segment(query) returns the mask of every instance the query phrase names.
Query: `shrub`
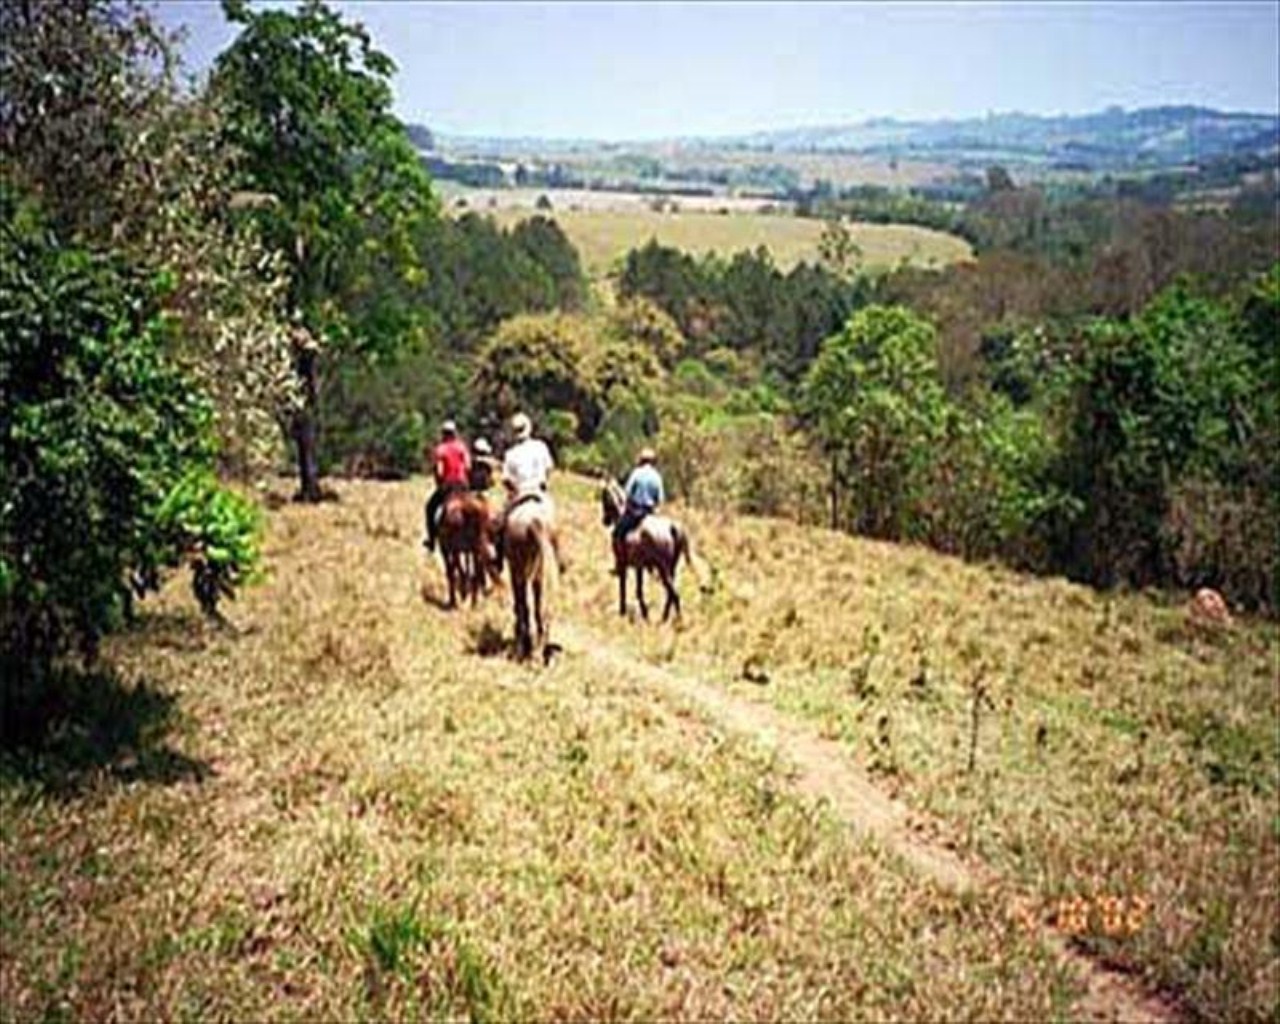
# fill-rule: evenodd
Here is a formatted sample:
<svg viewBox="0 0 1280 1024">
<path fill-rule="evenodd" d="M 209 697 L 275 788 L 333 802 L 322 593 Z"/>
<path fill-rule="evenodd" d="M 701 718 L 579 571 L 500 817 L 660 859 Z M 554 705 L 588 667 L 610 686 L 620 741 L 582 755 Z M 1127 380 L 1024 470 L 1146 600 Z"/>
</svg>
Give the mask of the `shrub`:
<svg viewBox="0 0 1280 1024">
<path fill-rule="evenodd" d="M 799 522 L 814 523 L 823 521 L 826 484 L 818 461 L 803 435 L 789 430 L 779 416 L 761 413 L 737 418 L 728 432 L 731 442 L 731 457 L 724 461 L 725 487 L 737 511 L 750 514 L 788 517 Z"/>
<path fill-rule="evenodd" d="M 657 447 L 660 464 L 672 495 L 705 507 L 720 507 L 743 513 L 787 517 L 804 523 L 825 522 L 826 483 L 821 464 L 806 435 L 789 427 L 781 416 L 758 411 L 745 414 L 720 413 L 690 399 L 677 399 L 664 405 Z"/>
<path fill-rule="evenodd" d="M 592 345 L 587 323 L 580 318 L 564 314 L 525 314 L 503 322 L 479 351 L 473 385 L 477 402 L 505 419 L 520 408 L 539 414 L 555 409 L 569 411 L 577 417 L 585 441 L 589 437 L 601 415 L 591 359 Z"/>
<path fill-rule="evenodd" d="M 259 559 L 260 513 L 254 504 L 235 492 L 221 487 L 210 471 L 198 469 L 187 473 L 161 504 L 155 521 L 169 543 L 168 561 L 189 557 L 191 562 L 193 591 L 204 613 L 217 617 L 220 599 L 234 597 L 235 587 L 248 579 Z"/>
<path fill-rule="evenodd" d="M 542 419 L 542 435 L 555 453 L 563 451 L 576 440 L 579 433 L 579 425 L 577 417 L 569 410 L 552 409 Z"/>
<path fill-rule="evenodd" d="M 1231 487 L 1214 480 L 1194 479 L 1181 482 L 1171 492 L 1169 510 L 1162 524 L 1162 540 L 1170 550 L 1174 575 L 1172 582 L 1189 589 L 1208 585 L 1220 590 L 1234 602 L 1251 609 L 1280 609 L 1280 538 L 1277 534 L 1277 524 L 1280 520 L 1280 495 L 1250 487 Z"/>
<path fill-rule="evenodd" d="M 657 449 L 665 480 L 671 496 L 692 502 L 701 499 L 708 479 L 712 473 L 717 457 L 722 455 L 714 432 L 704 425 L 701 404 L 695 401 L 679 397 L 664 404 Z"/>
<path fill-rule="evenodd" d="M 157 290 L 111 255 L 61 246 L 31 209 L 7 199 L 0 241 L 0 476 L 0 658 L 6 679 L 43 679 L 54 657 L 75 647 L 92 657 L 100 636 L 122 622 L 134 598 L 157 586 L 161 570 L 178 562 L 185 550 L 198 550 L 197 572 L 203 605 L 211 606 L 257 557 L 241 528 L 246 513 L 240 501 L 221 497 L 207 478 L 195 489 L 188 472 L 213 466 L 212 411 L 204 397 L 165 355 L 171 349 L 168 322 L 156 315 Z"/>
<path fill-rule="evenodd" d="M 726 386 L 708 367 L 704 361 L 694 358 L 682 359 L 674 368 L 672 383 L 682 393 L 700 398 L 712 400 L 722 398 L 726 391 Z"/>
<path fill-rule="evenodd" d="M 638 449 L 647 442 L 652 431 L 651 411 L 642 400 L 632 395 L 623 395 L 606 413 L 594 442 L 595 453 L 601 469 L 614 476 L 622 477 L 633 467 Z"/>
</svg>

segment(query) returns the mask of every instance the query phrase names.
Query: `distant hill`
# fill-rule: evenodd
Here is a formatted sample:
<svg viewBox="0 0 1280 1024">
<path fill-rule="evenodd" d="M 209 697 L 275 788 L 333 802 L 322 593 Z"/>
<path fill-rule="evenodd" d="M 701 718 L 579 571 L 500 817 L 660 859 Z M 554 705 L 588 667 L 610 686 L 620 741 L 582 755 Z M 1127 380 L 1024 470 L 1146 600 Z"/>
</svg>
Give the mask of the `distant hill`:
<svg viewBox="0 0 1280 1024">
<path fill-rule="evenodd" d="M 1273 157 L 1280 153 L 1280 115 L 1221 111 L 1195 106 L 1165 106 L 1132 110 L 1115 107 L 1087 115 L 1051 116 L 1005 113 L 960 120 L 906 121 L 884 118 L 843 125 L 798 128 L 722 137 L 695 137 L 642 143 L 541 139 L 504 139 L 438 135 L 435 142 L 444 150 L 508 155 L 537 154 L 546 157 L 563 151 L 642 152 L 650 150 L 721 151 L 786 154 L 800 153 L 849 154 L 895 160 L 917 160 L 973 167 L 997 163 L 1095 171 L 1138 170 L 1173 167 L 1238 156 Z"/>
<path fill-rule="evenodd" d="M 1012 113 L 970 119 L 915 122 L 879 119 L 851 125 L 765 132 L 720 141 L 741 148 L 780 152 L 848 152 L 898 158 L 913 156 L 934 161 L 964 163 L 976 160 L 1077 165 L 1084 169 L 1114 169 L 1184 165 L 1226 156 L 1275 153 L 1280 139 L 1280 117 L 1266 114 L 1221 112 L 1195 106 L 1169 106 L 1128 111 L 1115 106 L 1099 113 L 1076 116 L 1040 116 Z"/>
</svg>

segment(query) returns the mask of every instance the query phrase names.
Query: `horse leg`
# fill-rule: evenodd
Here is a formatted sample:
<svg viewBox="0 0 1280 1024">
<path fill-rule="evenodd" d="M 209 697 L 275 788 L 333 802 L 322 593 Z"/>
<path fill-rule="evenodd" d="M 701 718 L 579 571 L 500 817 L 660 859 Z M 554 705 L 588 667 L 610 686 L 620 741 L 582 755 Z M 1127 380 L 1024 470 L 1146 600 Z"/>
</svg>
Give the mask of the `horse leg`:
<svg viewBox="0 0 1280 1024">
<path fill-rule="evenodd" d="M 648 619 L 648 609 L 645 601 L 643 587 L 643 575 L 644 571 L 642 567 L 637 566 L 635 570 L 637 600 L 640 610 L 642 618 L 647 621 Z"/>
<path fill-rule="evenodd" d="M 619 591 L 619 614 L 625 618 L 626 612 L 626 565 L 620 558 L 617 562 L 617 571 Z"/>
<path fill-rule="evenodd" d="M 672 611 L 676 612 L 677 619 L 680 615 L 680 600 L 674 584 L 673 573 L 664 566 L 659 571 L 659 576 L 666 593 L 666 600 L 663 613 L 662 622 L 667 622 Z"/>
<path fill-rule="evenodd" d="M 658 566 L 658 580 L 667 596 L 667 600 L 662 604 L 662 621 L 666 622 L 671 616 L 671 609 L 676 603 L 676 590 L 671 584 L 671 575 L 666 566 Z"/>
<path fill-rule="evenodd" d="M 482 585 L 482 580 L 478 575 L 479 557 L 473 549 L 466 554 L 466 578 L 470 594 L 472 608 L 477 607 Z"/>
<path fill-rule="evenodd" d="M 536 648 L 543 653 L 545 662 L 545 652 L 547 641 L 547 632 L 544 618 L 543 599 L 543 579 L 539 572 L 531 582 L 531 586 L 533 597 L 533 607 L 534 621 L 536 628 Z"/>
<path fill-rule="evenodd" d="M 448 586 L 448 606 L 451 610 L 456 607 L 456 574 L 455 555 L 450 551 L 444 551 L 442 554 Z"/>
<path fill-rule="evenodd" d="M 523 582 L 518 582 L 513 578 L 512 583 L 516 624 L 516 647 L 517 657 L 521 659 L 528 657 L 531 647 L 529 625 L 529 614 L 525 586 Z"/>
</svg>

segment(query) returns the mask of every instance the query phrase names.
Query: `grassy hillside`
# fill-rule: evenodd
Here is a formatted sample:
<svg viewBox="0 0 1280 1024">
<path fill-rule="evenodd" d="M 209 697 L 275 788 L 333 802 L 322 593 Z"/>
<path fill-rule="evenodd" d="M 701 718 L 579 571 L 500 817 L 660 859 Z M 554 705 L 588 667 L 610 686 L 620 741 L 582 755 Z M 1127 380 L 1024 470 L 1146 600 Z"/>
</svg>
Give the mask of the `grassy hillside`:
<svg viewBox="0 0 1280 1024">
<path fill-rule="evenodd" d="M 726 257 L 739 250 L 767 247 L 780 267 L 787 270 L 802 260 L 816 261 L 823 222 L 813 219 L 745 212 L 722 214 L 700 211 L 657 213 L 648 209 L 620 210 L 553 210 L 552 214 L 579 252 L 588 275 L 600 277 L 628 252 L 656 238 L 660 243 L 697 254 L 716 252 Z M 969 243 L 951 235 L 910 225 L 858 224 L 851 228 L 852 239 L 861 247 L 865 264 L 870 267 L 890 267 L 905 259 L 924 265 L 942 265 L 971 257 Z M 493 211 L 500 222 L 509 225 L 530 215 L 530 210 L 501 209 Z"/>
<path fill-rule="evenodd" d="M 699 603 L 684 631 L 624 630 L 613 635 L 631 654 L 716 683 L 742 698 L 764 701 L 838 743 L 887 790 L 947 824 L 960 852 L 994 867 L 1032 893 L 1032 913 L 1063 927 L 1082 945 L 1211 1017 L 1267 1019 L 1280 1010 L 1280 937 L 1273 911 L 1280 898 L 1280 634 L 1274 624 L 1254 623 L 1218 635 L 1190 626 L 1182 606 L 1136 595 L 1105 596 L 1061 580 L 1042 580 L 942 557 L 926 549 L 878 543 L 774 521 L 733 519 L 687 509 L 685 519 L 724 579 L 719 591 Z M 580 612 L 608 631 L 613 585 L 608 581 L 577 591 Z M 975 771 L 968 772 L 975 694 L 980 687 Z M 1144 921 L 1136 936 L 1117 938 L 1116 915 Z"/>
<path fill-rule="evenodd" d="M 554 628 L 567 650 L 548 671 L 518 667 L 501 655 L 511 625 L 505 594 L 472 612 L 441 611 L 442 577 L 417 547 L 423 484 L 340 484 L 340 504 L 280 507 L 270 517 L 266 580 L 231 608 L 232 630 L 203 625 L 182 587 L 168 587 L 133 632 L 109 645 L 104 671 L 86 680 L 36 750 L 5 751 L 0 766 L 0 997 L 8 1019 L 154 1018 L 557 1017 L 1036 1019 L 1101 1012 L 1049 938 L 1069 933 L 1152 988 L 1168 987 L 1192 1014 L 1260 1018 L 1275 1014 L 1277 865 L 1275 628 L 1247 625 L 1221 639 L 1188 632 L 1179 611 L 1138 596 L 1104 600 L 1083 589 L 775 522 L 683 512 L 718 581 L 703 595 L 686 580 L 687 618 L 679 629 L 618 622 L 590 483 L 558 482 L 573 568 L 556 592 Z M 843 827 L 858 810 L 839 787 L 858 776 L 912 807 L 920 837 L 893 843 Z M 909 854 L 915 841 L 937 852 L 954 846 L 979 884 L 957 893 Z M 970 682 L 981 665 L 993 705 L 979 720 L 976 772 L 968 774 Z M 1108 929 L 1096 909 L 1118 895 L 1135 928 Z M 1096 910 L 1076 926 L 1058 900 L 1082 897 Z"/>
</svg>

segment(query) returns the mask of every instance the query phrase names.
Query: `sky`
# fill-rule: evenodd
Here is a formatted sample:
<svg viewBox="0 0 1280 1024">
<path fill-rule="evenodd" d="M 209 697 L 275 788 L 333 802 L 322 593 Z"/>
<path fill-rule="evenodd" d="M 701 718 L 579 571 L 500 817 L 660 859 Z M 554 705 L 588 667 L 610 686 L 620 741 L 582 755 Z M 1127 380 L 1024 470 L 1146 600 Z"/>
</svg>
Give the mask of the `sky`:
<svg viewBox="0 0 1280 1024">
<path fill-rule="evenodd" d="M 1013 111 L 1038 114 L 1080 114 L 1116 105 L 1128 108 L 1187 103 L 1223 109 L 1275 113 L 1280 107 L 1280 0 L 1255 2 L 1079 3 L 666 3 L 430 3 L 411 0 L 337 0 L 331 5 L 364 24 L 399 69 L 394 81 L 397 115 L 449 135 L 637 140 L 850 123 L 876 117 L 939 119 Z M 157 0 L 152 4 L 165 25 L 188 28 L 184 52 L 191 69 L 202 72 L 235 35 L 215 1 Z"/>
</svg>

